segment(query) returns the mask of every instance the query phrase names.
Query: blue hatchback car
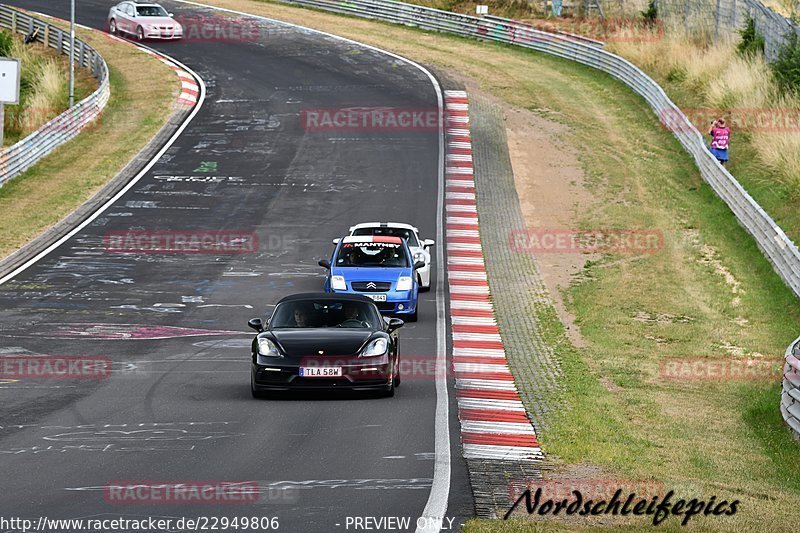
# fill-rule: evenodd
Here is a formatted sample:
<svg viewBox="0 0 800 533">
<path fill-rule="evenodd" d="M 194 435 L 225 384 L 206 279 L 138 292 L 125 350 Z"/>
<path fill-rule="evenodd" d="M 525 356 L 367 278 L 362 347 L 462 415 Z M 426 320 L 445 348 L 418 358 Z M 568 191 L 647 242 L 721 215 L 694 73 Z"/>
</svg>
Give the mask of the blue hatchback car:
<svg viewBox="0 0 800 533">
<path fill-rule="evenodd" d="M 338 243 L 330 261 L 322 260 L 318 263 L 329 270 L 325 285 L 325 292 L 360 294 L 371 298 L 376 304 L 381 313 L 397 316 L 409 322 L 417 321 L 418 285 L 415 270 L 425 265 L 421 261 L 416 265 L 406 242 L 401 237 L 364 235 L 343 237 Z"/>
</svg>

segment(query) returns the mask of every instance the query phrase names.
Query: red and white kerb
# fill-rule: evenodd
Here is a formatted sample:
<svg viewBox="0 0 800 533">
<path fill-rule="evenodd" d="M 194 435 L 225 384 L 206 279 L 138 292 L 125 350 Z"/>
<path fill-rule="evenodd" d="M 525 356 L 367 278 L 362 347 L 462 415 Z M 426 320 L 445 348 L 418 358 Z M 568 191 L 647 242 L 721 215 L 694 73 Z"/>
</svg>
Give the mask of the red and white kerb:
<svg viewBox="0 0 800 533">
<path fill-rule="evenodd" d="M 159 54 L 143 48 L 138 48 L 142 51 L 158 59 L 175 71 L 181 82 L 182 87 L 181 92 L 176 102 L 176 105 L 189 108 L 194 107 L 198 100 L 200 92 L 200 88 L 195 79 L 192 75 L 168 59 Z M 113 35 L 108 35 L 112 39 L 135 46 L 130 42 Z"/>
<path fill-rule="evenodd" d="M 467 94 L 463 91 L 445 91 L 447 148 L 446 155 L 446 237 L 453 347 L 453 362 L 463 449 L 465 458 L 534 461 L 543 457 L 535 432 L 520 398 L 506 359 L 504 347 L 494 314 L 481 245 L 477 212 Z"/>
</svg>

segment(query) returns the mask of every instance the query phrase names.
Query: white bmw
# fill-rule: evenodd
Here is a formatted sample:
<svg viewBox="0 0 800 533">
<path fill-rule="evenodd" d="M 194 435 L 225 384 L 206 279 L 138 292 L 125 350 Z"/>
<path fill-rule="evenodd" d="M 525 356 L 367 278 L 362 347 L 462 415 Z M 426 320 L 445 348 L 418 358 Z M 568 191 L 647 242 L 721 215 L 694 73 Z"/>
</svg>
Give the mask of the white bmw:
<svg viewBox="0 0 800 533">
<path fill-rule="evenodd" d="M 417 228 L 409 224 L 388 222 L 371 222 L 369 223 L 360 223 L 349 228 L 349 235 L 357 236 L 374 235 L 396 236 L 405 239 L 413 256 L 415 262 L 420 261 L 424 262 L 425 266 L 417 270 L 419 287 L 422 292 L 430 289 L 431 281 L 431 256 L 429 248 L 435 244 L 434 240 L 429 239 L 421 240 Z M 340 239 L 334 239 L 334 244 L 338 243 Z"/>
<path fill-rule="evenodd" d="M 171 40 L 183 38 L 183 28 L 181 24 L 173 19 L 173 15 L 157 4 L 151 3 L 143 3 L 135 1 L 124 1 L 110 8 L 108 18 L 109 32 L 113 34 L 127 34 L 135 36 L 140 42 L 149 39 Z"/>
</svg>

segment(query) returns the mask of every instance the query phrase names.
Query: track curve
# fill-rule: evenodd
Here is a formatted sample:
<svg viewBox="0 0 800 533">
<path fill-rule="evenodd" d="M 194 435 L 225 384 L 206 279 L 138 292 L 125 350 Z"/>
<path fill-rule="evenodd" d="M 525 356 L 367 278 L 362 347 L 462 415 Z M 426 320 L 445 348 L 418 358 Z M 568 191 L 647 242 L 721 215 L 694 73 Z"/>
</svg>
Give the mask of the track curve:
<svg viewBox="0 0 800 533">
<path fill-rule="evenodd" d="M 248 391 L 248 318 L 266 312 L 265 305 L 293 292 L 319 290 L 324 274 L 315 262 L 331 254 L 331 240 L 357 221 L 394 219 L 414 222 L 425 236 L 436 236 L 441 142 L 437 131 L 306 131 L 298 121 L 300 110 L 357 107 L 437 108 L 437 93 L 425 74 L 413 66 L 356 44 L 283 25 L 261 22 L 267 38 L 256 41 L 181 42 L 152 45 L 193 68 L 207 84 L 207 99 L 191 124 L 142 179 L 87 227 L 0 288 L 0 355 L 87 355 L 111 358 L 115 372 L 104 380 L 22 380 L 0 384 L 3 407 L 0 454 L 3 471 L 1 515 L 59 518 L 98 516 L 278 516 L 283 531 L 331 531 L 345 527 L 347 517 L 421 516 L 430 494 L 434 469 L 436 386 L 432 375 L 405 380 L 393 401 L 347 397 L 303 397 L 271 402 L 252 401 Z M 247 505 L 109 504 L 103 486 L 118 481 L 256 481 L 263 491 L 260 501 Z M 219 255 L 114 254 L 104 248 L 104 236 L 128 230 L 256 232 L 261 243 L 255 253 Z M 402 331 L 403 353 L 416 359 L 437 357 L 436 290 L 421 295 L 420 321 Z M 470 491 L 459 453 L 455 451 L 448 516 L 460 520 L 473 512 L 463 497 Z M 78 23 L 104 29 L 108 2 L 88 0 L 79 3 Z M 65 18 L 68 10 L 44 0 L 10 1 L 8 4 Z M 178 16 L 209 15 L 195 7 L 165 2 Z"/>
</svg>

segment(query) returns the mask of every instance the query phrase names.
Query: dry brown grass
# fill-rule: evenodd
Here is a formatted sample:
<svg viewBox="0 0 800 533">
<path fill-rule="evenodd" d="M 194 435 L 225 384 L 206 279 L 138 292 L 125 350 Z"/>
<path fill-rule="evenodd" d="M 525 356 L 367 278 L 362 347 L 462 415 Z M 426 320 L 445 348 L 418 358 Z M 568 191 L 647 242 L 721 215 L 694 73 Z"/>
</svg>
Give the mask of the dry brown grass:
<svg viewBox="0 0 800 533">
<path fill-rule="evenodd" d="M 800 198 L 800 99 L 795 95 L 782 94 L 775 82 L 769 67 L 761 57 L 743 58 L 736 53 L 736 38 L 730 37 L 715 44 L 705 44 L 679 33 L 669 33 L 661 39 L 650 42 L 622 42 L 610 44 L 610 49 L 635 63 L 657 79 L 678 85 L 678 100 L 682 107 L 703 108 L 730 117 L 754 117 L 762 114 L 793 118 L 794 124 L 784 128 L 768 126 L 750 129 L 748 138 L 738 136 L 736 121 L 732 125 L 732 148 L 749 142 L 758 159 L 769 172 L 769 178 L 757 177 L 758 181 L 768 181 L 787 188 L 790 197 Z M 694 124 L 704 133 L 710 125 L 706 122 Z M 707 117 L 707 113 L 692 113 L 690 117 Z"/>
<path fill-rule="evenodd" d="M 172 105 L 180 91 L 180 83 L 172 70 L 159 61 L 129 45 L 112 40 L 102 33 L 80 29 L 79 36 L 97 49 L 109 64 L 111 80 L 111 99 L 97 125 L 84 132 L 43 160 L 32 169 L 0 188 L 0 257 L 4 257 L 26 243 L 63 218 L 88 199 L 114 176 L 143 148 L 165 123 L 172 111 Z"/>
<path fill-rule="evenodd" d="M 20 60 L 21 68 L 20 104 L 6 107 L 4 146 L 10 146 L 37 129 L 49 120 L 66 110 L 68 106 L 68 58 L 52 49 L 38 43 L 24 44 L 20 34 L 14 34 L 14 39 L 9 55 Z M 88 72 L 78 69 L 76 73 L 76 98 L 81 99 L 96 89 L 98 83 Z"/>
</svg>

